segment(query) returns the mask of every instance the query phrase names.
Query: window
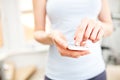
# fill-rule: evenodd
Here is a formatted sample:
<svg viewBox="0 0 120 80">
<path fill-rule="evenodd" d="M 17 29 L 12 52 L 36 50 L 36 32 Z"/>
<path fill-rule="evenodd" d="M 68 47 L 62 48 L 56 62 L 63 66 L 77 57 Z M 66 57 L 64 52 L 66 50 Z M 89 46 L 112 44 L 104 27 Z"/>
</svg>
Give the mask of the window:
<svg viewBox="0 0 120 80">
<path fill-rule="evenodd" d="M 25 39 L 28 43 L 30 41 L 34 39 L 33 38 L 34 24 L 34 20 L 33 15 L 32 4 L 32 0 L 20 0 L 20 4 L 21 16 L 20 15 L 21 19 L 21 21 L 23 28 L 24 26 Z M 27 6 L 26 7 L 26 5 L 27 5 Z"/>
<path fill-rule="evenodd" d="M 0 49 L 3 45 L 2 34 L 2 30 L 1 19 L 0 21 Z"/>
<path fill-rule="evenodd" d="M 2 22 L 1 22 L 1 13 L 0 13 L 0 49 L 3 46 L 3 37 L 2 37 Z M 1 10 L 1 9 L 0 9 Z M 0 12 L 1 12 L 1 11 Z"/>
<path fill-rule="evenodd" d="M 33 35 L 34 29 L 34 22 L 33 13 L 32 4 L 32 0 L 18 0 L 20 1 L 15 0 L 11 1 L 7 0 L 1 0 L 2 2 L 0 4 L 2 3 L 2 5 L 0 5 L 1 6 L 3 7 L 0 7 L 0 14 L 1 12 L 0 16 L 0 47 L 3 47 L 4 46 L 4 48 L 10 50 L 14 50 L 12 51 L 17 50 L 18 52 L 18 50 L 22 51 L 20 50 L 26 50 L 30 51 L 30 50 L 34 51 L 35 50 L 36 52 L 36 49 L 40 51 L 41 50 L 46 50 L 46 47 L 48 50 L 48 45 L 47 47 L 42 45 L 43 44 L 38 44 L 34 39 Z M 2 22 L 1 20 L 1 15 L 2 17 Z M 1 23 L 3 24 L 2 26 Z M 4 45 L 3 44 L 4 41 Z M 48 26 L 48 23 L 47 24 Z"/>
<path fill-rule="evenodd" d="M 34 18 L 33 13 L 32 0 L 20 0 L 20 6 L 21 14 L 21 18 L 22 26 L 24 27 L 25 37 L 26 41 L 31 41 L 33 38 L 34 24 Z M 46 26 L 48 30 L 49 27 L 49 22 L 47 18 L 47 23 Z M 26 5 L 27 5 L 27 6 L 26 7 Z"/>
<path fill-rule="evenodd" d="M 23 26 L 25 37 L 25 41 L 28 47 L 31 47 L 31 45 L 34 49 L 37 45 L 38 49 L 41 49 L 38 47 L 41 47 L 43 49 L 47 48 L 47 47 L 41 44 L 38 44 L 34 39 L 33 33 L 34 31 L 34 18 L 33 9 L 32 0 L 19 0 L 21 14 L 20 19 L 21 17 L 22 28 Z M 49 26 L 50 24 L 48 20 L 48 18 L 46 24 L 47 30 L 49 30 Z"/>
</svg>

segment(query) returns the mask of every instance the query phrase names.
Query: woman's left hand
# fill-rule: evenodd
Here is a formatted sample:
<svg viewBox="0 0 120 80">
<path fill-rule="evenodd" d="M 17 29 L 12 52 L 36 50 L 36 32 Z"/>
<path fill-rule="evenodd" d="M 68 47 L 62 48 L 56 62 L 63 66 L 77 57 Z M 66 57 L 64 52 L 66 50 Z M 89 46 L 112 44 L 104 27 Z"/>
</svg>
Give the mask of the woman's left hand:
<svg viewBox="0 0 120 80">
<path fill-rule="evenodd" d="M 80 25 L 77 29 L 76 33 L 75 34 L 75 38 L 74 36 L 75 43 L 76 45 L 80 45 L 84 44 L 85 41 L 89 39 L 90 40 L 95 43 L 96 42 L 100 40 L 104 35 L 104 31 L 102 25 L 102 24 L 103 23 L 99 22 L 89 19 L 86 18 L 82 20 Z"/>
</svg>

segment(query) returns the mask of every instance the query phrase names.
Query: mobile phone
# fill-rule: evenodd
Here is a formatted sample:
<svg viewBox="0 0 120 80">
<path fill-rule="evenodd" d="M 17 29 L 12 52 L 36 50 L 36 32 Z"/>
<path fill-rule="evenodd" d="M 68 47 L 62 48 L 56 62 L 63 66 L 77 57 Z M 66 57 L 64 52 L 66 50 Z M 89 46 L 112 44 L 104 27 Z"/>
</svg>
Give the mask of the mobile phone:
<svg viewBox="0 0 120 80">
<path fill-rule="evenodd" d="M 72 45 L 68 45 L 68 49 L 71 50 L 80 50 L 81 51 L 88 50 L 88 47 L 80 46 Z"/>
</svg>

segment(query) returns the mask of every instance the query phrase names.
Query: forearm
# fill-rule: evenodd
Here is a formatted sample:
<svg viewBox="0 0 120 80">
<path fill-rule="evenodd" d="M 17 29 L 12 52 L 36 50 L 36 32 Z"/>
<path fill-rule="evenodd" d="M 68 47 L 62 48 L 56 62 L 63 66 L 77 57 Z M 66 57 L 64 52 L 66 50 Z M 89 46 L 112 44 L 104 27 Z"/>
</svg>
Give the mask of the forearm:
<svg viewBox="0 0 120 80">
<path fill-rule="evenodd" d="M 35 40 L 43 44 L 49 44 L 47 45 L 52 44 L 52 38 L 51 40 L 50 35 L 45 32 L 46 17 L 46 0 L 33 0 L 33 9 L 34 15 L 35 27 L 34 36 Z"/>
<path fill-rule="evenodd" d="M 35 30 L 34 35 L 35 40 L 43 44 L 50 45 L 54 44 L 53 43 L 51 35 L 51 33 L 47 33 L 44 31 L 36 31 Z"/>
<path fill-rule="evenodd" d="M 111 13 L 108 2 L 108 0 L 102 0 L 102 5 L 100 13 L 98 17 L 98 19 L 102 22 L 102 26 L 104 31 L 104 37 L 106 37 L 110 35 L 111 35 L 111 34 L 113 31 L 113 26 L 112 22 Z"/>
</svg>

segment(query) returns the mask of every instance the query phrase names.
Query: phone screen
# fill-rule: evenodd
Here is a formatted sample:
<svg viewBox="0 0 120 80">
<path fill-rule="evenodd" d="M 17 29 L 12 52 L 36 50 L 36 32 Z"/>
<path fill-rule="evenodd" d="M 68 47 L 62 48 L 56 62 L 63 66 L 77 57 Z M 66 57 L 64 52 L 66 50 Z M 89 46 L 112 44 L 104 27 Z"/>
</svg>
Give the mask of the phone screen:
<svg viewBox="0 0 120 80">
<path fill-rule="evenodd" d="M 68 45 L 68 49 L 73 50 L 82 50 L 80 51 L 84 50 L 88 50 L 88 47 L 82 46 L 70 45 Z"/>
</svg>

